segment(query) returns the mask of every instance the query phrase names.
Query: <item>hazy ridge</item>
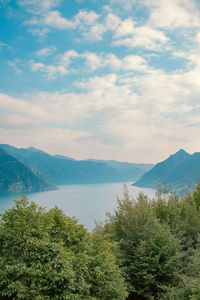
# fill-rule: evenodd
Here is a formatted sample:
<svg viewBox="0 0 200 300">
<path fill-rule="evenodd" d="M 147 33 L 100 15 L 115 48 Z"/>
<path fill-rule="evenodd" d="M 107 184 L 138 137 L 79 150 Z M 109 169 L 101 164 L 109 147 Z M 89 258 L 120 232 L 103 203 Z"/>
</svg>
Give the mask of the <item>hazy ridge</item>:
<svg viewBox="0 0 200 300">
<path fill-rule="evenodd" d="M 11 156 L 12 156 L 22 164 L 29 168 L 29 171 L 34 174 L 38 181 L 45 182 L 46 186 L 52 186 L 66 184 L 82 184 L 99 183 L 131 181 L 135 181 L 146 171 L 154 166 L 150 164 L 134 164 L 123 162 L 100 160 L 75 160 L 75 159 L 60 155 L 56 155 L 52 156 L 45 152 L 32 147 L 24 149 L 25 148 L 18 148 L 1 143 L 0 148 L 7 152 Z M 46 190 L 45 186 L 40 190 Z M 28 187 L 25 191 L 29 191 Z M 34 190 L 38 192 L 38 189 Z"/>
<path fill-rule="evenodd" d="M 171 189 L 175 190 L 178 192 L 182 192 L 189 188 L 189 190 L 193 189 L 200 179 L 200 153 L 198 152 L 191 154 L 182 149 L 175 153 L 176 154 L 171 155 L 165 160 L 156 164 L 153 168 L 144 174 L 139 180 L 134 183 L 135 186 L 141 187 L 156 188 L 156 185 L 164 183 Z"/>
</svg>

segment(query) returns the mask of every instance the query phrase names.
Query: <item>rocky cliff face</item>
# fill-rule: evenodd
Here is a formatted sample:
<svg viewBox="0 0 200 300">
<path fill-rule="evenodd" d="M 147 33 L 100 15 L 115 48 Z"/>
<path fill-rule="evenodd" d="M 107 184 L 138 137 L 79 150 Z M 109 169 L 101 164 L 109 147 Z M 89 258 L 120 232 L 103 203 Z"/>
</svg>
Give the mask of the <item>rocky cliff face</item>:
<svg viewBox="0 0 200 300">
<path fill-rule="evenodd" d="M 0 192 L 1 194 L 8 193 L 20 193 L 37 192 L 52 189 L 53 187 L 48 184 L 43 180 L 42 180 L 32 173 L 30 169 L 13 157 L 4 151 L 5 150 L 0 149 Z"/>
</svg>

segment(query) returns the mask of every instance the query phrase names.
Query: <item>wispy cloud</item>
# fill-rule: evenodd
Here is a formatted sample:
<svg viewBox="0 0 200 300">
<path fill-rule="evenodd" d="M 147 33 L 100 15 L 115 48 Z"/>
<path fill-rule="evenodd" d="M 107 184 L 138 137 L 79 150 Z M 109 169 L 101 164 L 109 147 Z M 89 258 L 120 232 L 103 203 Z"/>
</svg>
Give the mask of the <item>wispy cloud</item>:
<svg viewBox="0 0 200 300">
<path fill-rule="evenodd" d="M 63 76 L 69 73 L 74 73 L 74 72 L 78 73 L 81 69 L 86 71 L 87 73 L 106 68 L 111 72 L 120 70 L 129 71 L 147 72 L 149 67 L 147 65 L 147 61 L 143 57 L 136 55 L 129 55 L 124 57 L 120 59 L 115 55 L 110 53 L 106 54 L 99 54 L 91 52 L 78 53 L 74 50 L 69 50 L 64 53 L 59 55 L 55 63 L 50 65 L 45 65 L 44 63 L 31 60 L 30 63 L 31 70 L 35 72 L 39 71 L 47 74 L 49 79 L 55 79 L 58 75 Z M 76 69 L 70 65 L 73 63 L 76 63 Z M 42 54 L 43 52 L 46 54 L 47 49 L 42 49 Z"/>
<path fill-rule="evenodd" d="M 0 42 L 0 48 L 8 46 L 8 44 Z"/>
<path fill-rule="evenodd" d="M 117 36 L 116 39 L 113 43 L 115 45 L 129 47 L 131 48 L 140 47 L 144 49 L 155 50 L 160 51 L 169 41 L 169 39 L 162 31 L 156 30 L 147 25 L 145 26 L 135 27 L 131 34 L 127 37 L 123 38 L 117 38 L 119 36 L 117 32 Z"/>
<path fill-rule="evenodd" d="M 200 11 L 198 1 L 192 0 L 140 0 L 110 0 L 105 8 L 99 1 L 90 3 L 86 1 L 79 4 L 75 2 L 72 10 L 68 2 L 45 0 L 18 0 L 24 26 L 20 26 L 18 36 L 12 40 L 13 50 L 3 66 L 6 70 L 7 62 L 10 67 L 4 79 L 9 77 L 8 92 L 14 94 L 14 85 L 10 84 L 13 77 L 23 92 L 21 97 L 10 97 L 5 94 L 0 94 L 0 123 L 3 140 L 8 142 L 12 140 L 21 145 L 27 143 L 38 146 L 46 144 L 57 152 L 63 153 L 63 144 L 67 155 L 84 158 L 91 156 L 112 158 L 114 153 L 116 159 L 123 156 L 132 161 L 141 160 L 145 152 L 146 161 L 157 161 L 163 158 L 170 152 L 182 147 L 192 151 L 199 151 L 200 143 L 197 138 L 200 125 L 200 82 L 200 33 Z M 17 81 L 16 72 L 24 72 L 24 85 Z M 48 141 L 47 134 L 52 136 L 53 142 Z M 35 39 L 31 35 L 35 35 L 41 39 Z M 5 47 L 3 42 L 0 47 Z"/>
<path fill-rule="evenodd" d="M 149 23 L 142 26 L 138 26 L 137 22 L 130 17 L 126 19 L 122 20 L 116 15 L 109 11 L 106 15 L 100 15 L 93 11 L 80 10 L 79 12 L 70 19 L 64 18 L 59 10 L 50 10 L 39 17 L 35 17 L 24 23 L 29 26 L 38 27 L 45 26 L 45 28 L 53 28 L 61 30 L 78 30 L 84 39 L 94 42 L 102 40 L 105 33 L 108 32 L 112 33 L 112 40 L 114 45 L 123 45 L 127 47 L 141 47 L 155 50 L 159 50 L 161 46 L 166 44 L 169 40 L 164 33 L 158 29 L 156 29 Z M 38 33 L 40 33 L 42 29 L 38 29 Z"/>
<path fill-rule="evenodd" d="M 32 102 L 1 95 L 1 107 L 3 132 L 8 129 L 9 119 L 13 127 L 15 123 L 22 127 L 29 123 L 29 132 L 33 132 L 32 137 L 35 133 L 34 124 L 38 126 L 43 133 L 48 129 L 54 136 L 56 131 L 60 131 L 60 135 L 55 138 L 55 143 L 61 146 L 61 137 L 65 140 L 71 135 L 70 139 L 76 149 L 68 153 L 73 156 L 83 157 L 78 149 L 86 150 L 87 155 L 91 156 L 93 150 L 98 156 L 100 147 L 103 152 L 110 156 L 114 148 L 116 157 L 120 157 L 122 146 L 125 156 L 131 158 L 131 151 L 134 151 L 134 158 L 140 159 L 141 152 L 141 139 L 148 147 L 150 156 L 153 157 L 153 151 L 156 147 L 155 159 L 161 158 L 165 147 L 178 147 L 180 143 L 189 150 L 191 142 L 195 147 L 200 147 L 196 137 L 200 123 L 199 119 L 200 109 L 199 99 L 200 95 L 200 87 L 198 79 L 200 74 L 200 67 L 194 65 L 190 70 L 168 74 L 162 70 L 148 69 L 148 73 L 138 76 L 127 74 L 118 75 L 114 73 L 104 76 L 96 76 L 84 81 L 77 83 L 82 92 L 64 93 L 40 93 L 33 96 Z M 61 151 L 57 147 L 57 152 Z"/>
<path fill-rule="evenodd" d="M 34 13 L 37 14 L 43 13 L 52 9 L 58 6 L 61 2 L 61 0 L 17 0 L 17 4 Z"/>
<path fill-rule="evenodd" d="M 14 71 L 14 72 L 19 74 L 23 72 L 23 63 L 20 63 L 22 62 L 18 59 L 16 59 L 12 61 L 8 61 L 7 63 Z"/>
<path fill-rule="evenodd" d="M 52 47 L 44 48 L 40 50 L 35 53 L 37 55 L 35 56 L 42 57 L 44 56 L 45 57 L 50 55 L 54 53 L 52 52 L 55 52 L 57 48 L 53 46 Z"/>
</svg>

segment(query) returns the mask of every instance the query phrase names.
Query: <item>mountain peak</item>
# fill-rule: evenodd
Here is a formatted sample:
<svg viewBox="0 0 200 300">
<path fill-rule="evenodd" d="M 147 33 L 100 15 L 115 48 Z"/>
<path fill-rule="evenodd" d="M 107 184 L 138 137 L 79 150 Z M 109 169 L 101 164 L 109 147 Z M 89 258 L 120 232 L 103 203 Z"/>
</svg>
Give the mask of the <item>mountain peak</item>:
<svg viewBox="0 0 200 300">
<path fill-rule="evenodd" d="M 171 157 L 180 157 L 185 158 L 183 157 L 188 157 L 190 154 L 183 149 L 181 148 L 180 150 L 170 156 Z"/>
<path fill-rule="evenodd" d="M 199 179 L 199 172 L 200 168 L 199 161 L 195 156 L 188 153 L 183 149 L 181 149 L 175 153 L 171 155 L 165 160 L 155 165 L 151 170 L 146 173 L 134 184 L 135 186 L 155 188 L 157 184 L 161 184 L 165 182 L 169 188 L 177 189 L 177 191 L 188 187 L 192 184 L 196 184 Z"/>
<path fill-rule="evenodd" d="M 187 154 L 188 154 L 182 147 L 180 150 L 175 153 L 179 154 L 178 153 L 180 154 L 184 154 L 182 153 Z"/>
</svg>

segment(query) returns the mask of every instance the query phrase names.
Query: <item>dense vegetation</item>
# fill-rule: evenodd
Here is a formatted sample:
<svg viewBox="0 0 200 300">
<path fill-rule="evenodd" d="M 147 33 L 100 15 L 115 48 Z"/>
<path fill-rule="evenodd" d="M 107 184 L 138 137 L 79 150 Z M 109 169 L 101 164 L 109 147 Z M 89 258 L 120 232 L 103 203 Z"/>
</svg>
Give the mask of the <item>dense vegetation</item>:
<svg viewBox="0 0 200 300">
<path fill-rule="evenodd" d="M 97 224 L 92 234 L 88 233 L 86 229 L 75 220 L 66 216 L 60 209 L 56 208 L 47 211 L 33 203 L 29 203 L 25 197 L 16 202 L 16 206 L 4 212 L 0 222 L 0 299 L 7 299 L 127 299 L 154 300 L 158 299 L 179 300 L 200 300 L 200 184 L 193 193 L 180 197 L 173 193 L 169 193 L 166 187 L 158 189 L 155 199 L 151 200 L 141 193 L 137 199 L 132 199 L 125 188 L 123 199 L 118 200 L 118 206 L 113 215 L 108 215 L 105 225 Z"/>
<path fill-rule="evenodd" d="M 123 200 L 118 200 L 118 207 L 113 215 L 108 216 L 107 222 L 105 226 L 99 229 L 103 234 L 107 234 L 111 241 L 118 244 L 119 249 L 117 253 L 118 261 L 128 284 L 129 288 L 129 299 L 170 299 L 177 300 L 200 299 L 200 185 L 197 185 L 196 190 L 191 194 L 187 194 L 183 197 L 179 197 L 174 193 L 169 193 L 166 187 L 158 190 L 154 200 L 149 200 L 146 196 L 142 194 L 135 200 L 130 198 L 126 188 Z"/>
<path fill-rule="evenodd" d="M 124 282 L 119 269 L 116 263 L 116 258 L 112 252 L 113 246 L 110 242 L 105 240 L 99 233 L 89 235 L 82 225 L 77 224 L 77 221 L 64 215 L 60 209 L 56 208 L 47 211 L 39 207 L 34 203 L 29 204 L 26 198 L 22 198 L 20 201 L 16 201 L 16 206 L 3 213 L 0 228 L 0 293 L 1 299 L 80 299 L 125 299 L 127 294 Z"/>
</svg>

